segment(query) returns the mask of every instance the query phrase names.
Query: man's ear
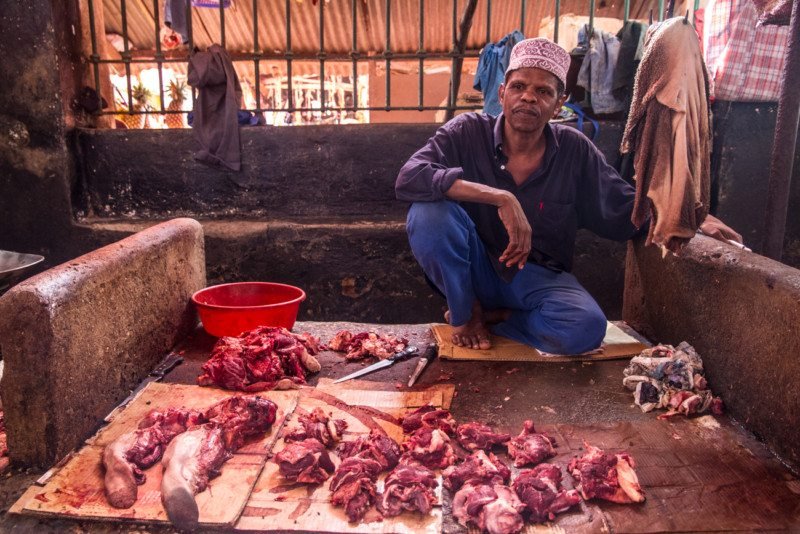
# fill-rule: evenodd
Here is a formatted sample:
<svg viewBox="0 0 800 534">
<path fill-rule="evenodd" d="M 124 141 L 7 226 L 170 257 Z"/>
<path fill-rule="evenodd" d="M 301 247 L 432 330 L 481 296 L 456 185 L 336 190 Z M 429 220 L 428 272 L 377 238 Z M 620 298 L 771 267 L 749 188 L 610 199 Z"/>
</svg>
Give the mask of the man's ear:
<svg viewBox="0 0 800 534">
<path fill-rule="evenodd" d="M 503 105 L 505 86 L 504 82 L 503 85 L 502 83 L 498 88 L 498 96 L 501 106 Z"/>
<path fill-rule="evenodd" d="M 556 119 L 561 110 L 561 109 L 567 98 L 567 94 L 563 94 L 562 96 L 558 98 L 557 103 L 557 104 L 554 110 L 552 119 Z"/>
</svg>

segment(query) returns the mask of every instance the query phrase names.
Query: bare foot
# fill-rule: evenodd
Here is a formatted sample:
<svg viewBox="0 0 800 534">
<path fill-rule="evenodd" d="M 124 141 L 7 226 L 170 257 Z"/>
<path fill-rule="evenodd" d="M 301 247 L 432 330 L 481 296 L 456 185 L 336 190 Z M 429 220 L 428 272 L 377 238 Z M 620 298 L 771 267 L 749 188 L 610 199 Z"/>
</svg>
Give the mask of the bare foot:
<svg viewBox="0 0 800 534">
<path fill-rule="evenodd" d="M 490 334 L 483 317 L 483 312 L 479 303 L 476 300 L 472 309 L 472 315 L 469 321 L 463 325 L 453 327 L 452 342 L 458 346 L 473 349 L 487 350 L 491 348 Z M 449 323 L 450 317 L 449 309 L 445 314 L 445 318 Z"/>
</svg>

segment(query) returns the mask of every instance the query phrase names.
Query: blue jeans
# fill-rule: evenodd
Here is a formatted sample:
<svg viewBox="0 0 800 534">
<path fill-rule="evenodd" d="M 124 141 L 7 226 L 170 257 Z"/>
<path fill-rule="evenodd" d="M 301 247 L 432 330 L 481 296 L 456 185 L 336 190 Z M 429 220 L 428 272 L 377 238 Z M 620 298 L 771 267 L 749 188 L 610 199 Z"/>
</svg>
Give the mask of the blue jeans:
<svg viewBox="0 0 800 534">
<path fill-rule="evenodd" d="M 546 352 L 558 354 L 576 354 L 597 348 L 605 337 L 606 319 L 597 303 L 570 273 L 553 271 L 536 264 L 529 263 L 515 275 L 511 282 L 505 282 L 494 270 L 472 220 L 459 204 L 453 201 L 413 202 L 408 214 L 407 230 L 412 251 L 425 273 L 446 297 L 452 326 L 461 326 L 471 319 L 473 302 L 477 299 L 484 310 L 511 309 L 511 316 L 505 321 L 491 326 L 492 333 L 518 341 Z"/>
</svg>

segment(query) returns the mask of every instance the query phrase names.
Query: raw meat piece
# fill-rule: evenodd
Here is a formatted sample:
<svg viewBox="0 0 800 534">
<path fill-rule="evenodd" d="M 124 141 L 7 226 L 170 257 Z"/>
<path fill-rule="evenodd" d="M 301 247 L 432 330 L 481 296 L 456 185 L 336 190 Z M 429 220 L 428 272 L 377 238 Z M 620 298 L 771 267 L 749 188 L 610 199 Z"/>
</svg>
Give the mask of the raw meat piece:
<svg viewBox="0 0 800 534">
<path fill-rule="evenodd" d="M 204 416 L 199 411 L 171 408 L 165 411 L 152 411 L 145 416 L 136 430 L 122 435 L 104 448 L 102 462 L 105 469 L 104 482 L 107 499 L 112 506 L 118 508 L 130 508 L 137 499 L 137 486 L 145 483 L 146 477 L 142 470 L 148 468 L 161 458 L 166 446 L 174 437 L 187 429 L 204 421 Z"/>
<path fill-rule="evenodd" d="M 408 343 L 407 339 L 390 334 L 380 334 L 373 332 L 363 332 L 356 334 L 344 330 L 337 333 L 327 346 L 332 350 L 338 352 L 345 352 L 346 360 L 358 360 L 371 356 L 383 360 L 404 349 Z"/>
<path fill-rule="evenodd" d="M 448 410 L 436 408 L 429 404 L 408 413 L 402 418 L 401 422 L 404 433 L 410 434 L 422 427 L 427 426 L 441 430 L 450 436 L 454 436 L 456 432 L 456 423 Z"/>
<path fill-rule="evenodd" d="M 598 498 L 618 503 L 644 502 L 645 498 L 634 470 L 635 464 L 633 458 L 626 453 L 622 453 L 614 455 L 605 453 L 600 449 L 584 442 L 586 453 L 580 458 L 575 458 L 569 463 L 568 470 L 577 482 L 576 487 L 580 492 L 584 499 Z"/>
<path fill-rule="evenodd" d="M 455 518 L 465 527 L 471 522 L 483 531 L 493 534 L 510 534 L 518 532 L 525 526 L 520 514 L 525 509 L 525 505 L 520 501 L 515 493 L 507 486 L 500 484 L 477 484 L 467 483 L 453 496 L 452 511 Z"/>
<path fill-rule="evenodd" d="M 553 447 L 555 440 L 541 433 L 536 433 L 533 421 L 527 420 L 524 424 L 524 428 L 520 435 L 512 439 L 508 443 L 508 453 L 510 457 L 514 459 L 514 466 L 519 467 L 529 464 L 537 464 L 547 459 L 556 455 L 556 453 Z"/>
<path fill-rule="evenodd" d="M 375 501 L 377 476 L 382 470 L 381 464 L 374 459 L 355 456 L 346 459 L 341 463 L 330 483 L 331 503 L 337 506 L 343 506 L 350 522 L 357 522 L 362 518 L 368 509 Z"/>
<path fill-rule="evenodd" d="M 428 426 L 424 426 L 411 434 L 403 444 L 403 447 L 407 455 L 430 469 L 438 469 L 447 467 L 455 462 L 456 457 L 452 448 L 449 437 L 442 431 L 437 428 L 435 429 Z"/>
<path fill-rule="evenodd" d="M 635 404 L 639 406 L 643 412 L 648 412 L 656 408 L 668 408 L 668 413 L 657 416 L 662 419 L 681 414 L 688 416 L 692 414 L 705 412 L 709 410 L 716 414 L 722 414 L 722 399 L 713 396 L 703 375 L 703 361 L 692 346 L 684 342 L 676 347 L 669 345 L 660 345 L 645 350 L 638 356 L 634 357 L 624 371 L 623 385 L 633 392 Z"/>
<path fill-rule="evenodd" d="M 8 455 L 6 430 L 4 422 L 4 414 L 2 410 L 0 410 L 0 457 L 4 457 Z"/>
<path fill-rule="evenodd" d="M 328 479 L 335 469 L 334 465 L 324 445 L 313 437 L 302 441 L 288 443 L 281 451 L 276 454 L 274 461 L 278 464 L 281 475 L 288 480 L 311 484 L 318 484 Z"/>
<path fill-rule="evenodd" d="M 208 409 L 203 416 L 210 422 L 189 429 L 172 440 L 164 453 L 162 463 L 164 470 L 161 488 L 162 502 L 169 518 L 178 529 L 189 530 L 196 528 L 199 512 L 194 498 L 196 494 L 205 490 L 210 479 L 218 475 L 222 464 L 230 458 L 236 450 L 242 446 L 247 438 L 264 434 L 276 420 L 277 407 L 272 401 L 256 396 L 234 396 L 219 402 Z"/>
<path fill-rule="evenodd" d="M 317 407 L 309 414 L 303 414 L 299 416 L 299 420 L 300 426 L 289 432 L 284 438 L 285 442 L 301 441 L 311 437 L 319 441 L 326 447 L 330 447 L 341 440 L 342 434 L 347 427 L 347 422 L 342 419 L 333 419 L 326 415 L 322 409 Z"/>
<path fill-rule="evenodd" d="M 367 458 L 377 461 L 381 466 L 382 470 L 387 470 L 392 469 L 397 465 L 401 455 L 401 449 L 397 442 L 379 430 L 373 429 L 368 436 L 363 436 L 351 441 L 342 442 L 337 449 L 339 456 L 343 459 L 356 456 L 360 458 Z"/>
<path fill-rule="evenodd" d="M 219 339 L 212 350 L 210 359 L 202 366 L 203 374 L 197 378 L 200 386 L 218 386 L 226 389 L 252 392 L 273 389 L 289 389 L 306 382 L 306 374 L 318 372 L 321 366 L 314 356 L 319 350 L 318 341 L 306 334 L 302 335 L 294 334 L 284 328 L 272 327 L 260 327 L 235 337 L 223 337 Z"/>
<path fill-rule="evenodd" d="M 399 515 L 405 510 L 418 511 L 424 514 L 429 514 L 436 499 L 433 491 L 437 485 L 434 472 L 418 463 L 404 459 L 387 477 L 384 483 L 384 490 L 378 502 L 378 510 L 386 517 L 391 517 Z"/>
<path fill-rule="evenodd" d="M 470 422 L 458 426 L 457 431 L 457 438 L 462 447 L 472 451 L 480 449 L 485 450 L 490 450 L 493 446 L 504 443 L 510 440 L 510 434 L 494 433 L 488 425 L 476 422 Z"/>
<path fill-rule="evenodd" d="M 555 514 L 563 512 L 582 501 L 580 495 L 576 490 L 565 490 L 561 488 L 562 475 L 559 466 L 543 462 L 532 469 L 520 471 L 513 484 L 513 488 L 520 500 L 524 503 L 529 514 L 530 521 L 537 523 L 542 523 L 546 521 L 555 519 Z"/>
<path fill-rule="evenodd" d="M 492 453 L 487 454 L 481 449 L 472 454 L 459 464 L 447 468 L 443 473 L 445 487 L 451 491 L 456 491 L 466 483 L 490 485 L 508 483 L 511 473 L 508 467 Z"/>
</svg>

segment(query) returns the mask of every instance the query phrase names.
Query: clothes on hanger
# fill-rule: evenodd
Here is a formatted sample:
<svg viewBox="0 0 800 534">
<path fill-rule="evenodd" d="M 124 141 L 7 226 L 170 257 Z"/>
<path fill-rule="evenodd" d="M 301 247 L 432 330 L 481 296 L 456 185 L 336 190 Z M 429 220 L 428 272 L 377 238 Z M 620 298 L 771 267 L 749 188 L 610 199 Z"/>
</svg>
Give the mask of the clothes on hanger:
<svg viewBox="0 0 800 534">
<path fill-rule="evenodd" d="M 193 130 L 201 148 L 195 155 L 196 160 L 212 165 L 220 166 L 236 171 L 241 169 L 241 151 L 238 113 L 242 97 L 242 90 L 231 60 L 227 53 L 221 46 L 214 44 L 205 52 L 198 52 L 189 57 L 188 83 L 199 91 L 195 104 Z"/>
<path fill-rule="evenodd" d="M 648 25 L 641 22 L 628 20 L 616 35 L 620 43 L 617 62 L 613 72 L 612 91 L 615 97 L 624 104 L 626 111 L 630 106 L 630 100 L 632 96 L 635 74 L 644 52 L 644 40 Z"/>
<path fill-rule="evenodd" d="M 645 51 L 636 76 L 631 109 L 622 140 L 621 153 L 634 153 L 636 193 L 632 222 L 639 228 L 652 215 L 647 241 L 675 252 L 693 237 L 709 211 L 711 132 L 707 74 L 694 28 L 681 16 L 653 25 L 648 32 Z"/>
<path fill-rule="evenodd" d="M 484 99 L 483 112 L 496 117 L 503 110 L 499 101 L 498 90 L 505 80 L 505 71 L 508 66 L 512 48 L 519 42 L 524 40 L 524 36 L 520 31 L 516 30 L 504 37 L 496 43 L 488 43 L 481 52 L 477 70 L 475 75 L 473 87 L 483 93 Z"/>
<path fill-rule="evenodd" d="M 757 25 L 757 9 L 750 0 L 710 0 L 705 9 L 704 43 L 703 50 L 713 83 L 712 94 L 715 99 L 728 101 L 777 102 L 779 94 L 789 35 L 789 26 Z"/>
<path fill-rule="evenodd" d="M 614 34 L 600 30 L 594 29 L 588 39 L 589 45 L 578 75 L 577 84 L 585 88 L 590 94 L 591 109 L 596 113 L 607 114 L 623 111 L 625 107 L 624 101 L 618 99 L 613 92 L 614 72 L 617 64 L 620 48 L 620 42 Z M 589 26 L 585 25 L 578 34 L 583 33 L 583 40 L 579 34 L 579 42 L 584 40 L 589 31 Z"/>
<path fill-rule="evenodd" d="M 189 42 L 188 35 L 187 10 L 188 10 L 189 0 L 165 0 L 164 7 L 164 21 L 165 25 L 181 36 L 182 40 L 184 44 Z"/>
</svg>

